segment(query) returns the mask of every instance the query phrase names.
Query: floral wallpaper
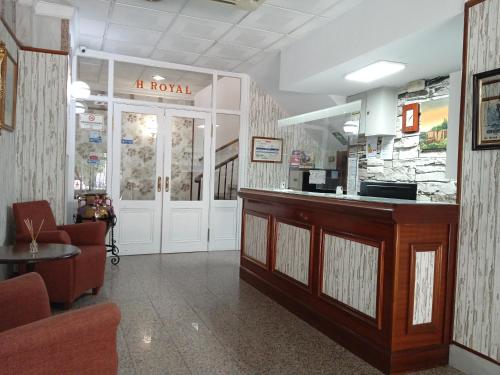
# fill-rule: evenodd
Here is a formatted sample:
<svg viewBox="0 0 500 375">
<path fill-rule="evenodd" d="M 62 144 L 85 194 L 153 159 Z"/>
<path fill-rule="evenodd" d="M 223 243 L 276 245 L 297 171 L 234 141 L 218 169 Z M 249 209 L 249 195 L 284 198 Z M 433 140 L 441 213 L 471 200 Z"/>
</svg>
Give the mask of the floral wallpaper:
<svg viewBox="0 0 500 375">
<path fill-rule="evenodd" d="M 155 200 L 156 166 L 156 139 L 158 120 L 156 115 L 143 114 L 127 112 L 123 112 L 122 117 L 121 140 L 121 168 L 120 191 L 121 199 L 126 200 Z"/>
</svg>

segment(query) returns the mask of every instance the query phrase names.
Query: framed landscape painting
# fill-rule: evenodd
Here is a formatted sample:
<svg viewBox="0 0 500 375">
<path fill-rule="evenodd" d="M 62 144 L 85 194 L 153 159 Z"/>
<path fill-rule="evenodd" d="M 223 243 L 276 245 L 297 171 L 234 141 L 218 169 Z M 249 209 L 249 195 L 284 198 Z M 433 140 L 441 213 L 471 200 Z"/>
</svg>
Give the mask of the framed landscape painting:
<svg viewBox="0 0 500 375">
<path fill-rule="evenodd" d="M 447 97 L 421 103 L 420 106 L 420 149 L 423 152 L 445 151 L 447 147 L 448 137 L 448 120 L 449 98 Z"/>
</svg>

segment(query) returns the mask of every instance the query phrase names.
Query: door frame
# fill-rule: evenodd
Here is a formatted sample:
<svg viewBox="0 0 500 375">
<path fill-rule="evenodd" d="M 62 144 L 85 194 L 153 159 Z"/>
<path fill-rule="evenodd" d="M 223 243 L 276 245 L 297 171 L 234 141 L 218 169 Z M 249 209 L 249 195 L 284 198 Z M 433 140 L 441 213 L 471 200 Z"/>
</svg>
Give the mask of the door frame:
<svg viewBox="0 0 500 375">
<path fill-rule="evenodd" d="M 156 184 L 154 185 L 155 197 L 155 201 L 129 201 L 120 199 L 121 159 L 121 116 L 122 112 L 133 112 L 149 114 L 158 116 L 158 126 L 156 140 L 156 173 L 155 180 L 160 176 L 163 170 L 164 150 L 164 133 L 168 131 L 165 119 L 164 110 L 155 106 L 150 106 L 126 104 L 115 104 L 113 110 L 113 131 L 111 156 L 112 172 L 112 186 L 111 193 L 118 221 L 117 234 L 118 246 L 124 255 L 150 254 L 155 254 L 159 253 L 162 240 L 161 233 L 162 203 L 163 195 L 162 190 L 158 191 Z M 148 207 L 153 209 L 153 223 L 151 244 L 142 245 L 138 243 L 133 244 L 133 249 L 127 249 L 127 244 L 121 242 L 122 240 L 121 232 L 123 220 L 119 217 L 124 215 L 122 210 L 143 210 Z"/>
<path fill-rule="evenodd" d="M 203 153 L 204 161 L 203 172 L 204 176 L 202 186 L 202 199 L 199 201 L 173 201 L 170 199 L 171 193 L 171 183 L 168 192 L 163 191 L 163 208 L 161 232 L 162 230 L 161 253 L 203 252 L 208 250 L 208 232 L 210 216 L 211 173 L 212 165 L 211 149 L 212 145 L 211 137 L 212 131 L 212 119 L 210 113 L 193 110 L 165 109 L 165 114 L 167 126 L 169 131 L 165 133 L 165 149 L 163 176 L 165 181 L 166 176 L 171 180 L 171 160 L 170 156 L 172 151 L 172 129 L 171 122 L 173 117 L 183 117 L 197 119 L 201 119 L 205 121 L 203 143 Z M 177 210 L 194 210 L 201 209 L 202 211 L 199 223 L 199 241 L 173 240 L 170 231 L 173 226 L 172 214 Z"/>
</svg>

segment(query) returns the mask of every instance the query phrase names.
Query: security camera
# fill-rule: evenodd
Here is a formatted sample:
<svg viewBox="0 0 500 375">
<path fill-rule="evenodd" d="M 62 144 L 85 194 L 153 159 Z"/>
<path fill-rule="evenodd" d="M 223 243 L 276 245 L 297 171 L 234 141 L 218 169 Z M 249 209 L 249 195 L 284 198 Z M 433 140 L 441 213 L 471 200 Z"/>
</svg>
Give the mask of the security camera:
<svg viewBox="0 0 500 375">
<path fill-rule="evenodd" d="M 80 46 L 80 52 L 82 53 L 86 53 L 87 48 L 84 46 Z"/>
</svg>

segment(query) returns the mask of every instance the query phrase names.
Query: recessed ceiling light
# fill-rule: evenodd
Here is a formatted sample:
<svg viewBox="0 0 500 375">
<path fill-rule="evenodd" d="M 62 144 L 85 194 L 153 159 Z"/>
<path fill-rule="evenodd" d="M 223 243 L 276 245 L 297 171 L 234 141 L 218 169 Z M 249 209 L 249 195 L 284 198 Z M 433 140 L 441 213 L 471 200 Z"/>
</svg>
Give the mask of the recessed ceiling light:
<svg viewBox="0 0 500 375">
<path fill-rule="evenodd" d="M 345 76 L 346 80 L 361 82 L 365 83 L 369 83 L 382 78 L 396 73 L 405 69 L 406 65 L 402 63 L 393 62 L 387 61 L 379 61 L 363 68 L 353 72 Z"/>
<path fill-rule="evenodd" d="M 165 77 L 159 75 L 156 75 L 152 76 L 153 79 L 157 81 L 160 81 L 165 80 Z"/>
</svg>

